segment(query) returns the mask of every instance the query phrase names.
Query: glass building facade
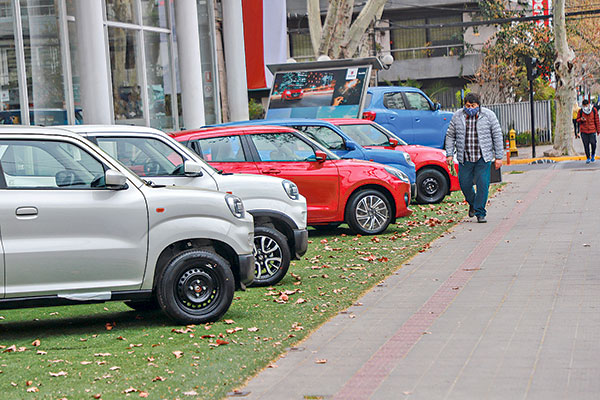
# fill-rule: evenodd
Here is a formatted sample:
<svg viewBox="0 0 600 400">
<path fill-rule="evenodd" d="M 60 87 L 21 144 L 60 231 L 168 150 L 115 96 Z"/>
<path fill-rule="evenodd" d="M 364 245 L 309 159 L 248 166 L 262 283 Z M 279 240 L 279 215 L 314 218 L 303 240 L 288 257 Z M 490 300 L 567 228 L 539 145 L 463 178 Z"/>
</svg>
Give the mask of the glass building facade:
<svg viewBox="0 0 600 400">
<path fill-rule="evenodd" d="M 92 122 L 82 100 L 82 84 L 87 80 L 104 80 L 109 88 L 106 109 L 111 115 L 104 120 L 117 124 L 142 125 L 167 130 L 177 130 L 183 128 L 180 79 L 178 70 L 177 31 L 173 0 L 0 0 L 0 123 L 10 124 L 60 125 Z M 204 112 L 206 124 L 220 121 L 216 73 L 214 7 L 213 0 L 197 0 L 198 29 L 194 33 L 200 35 Z M 107 76 L 87 76 L 80 64 L 79 52 L 94 41 L 104 43 L 104 51 L 100 50 L 101 62 L 106 63 Z M 93 16 L 101 20 L 104 36 L 85 39 L 87 33 L 77 31 L 88 28 L 77 21 L 77 16 L 86 12 L 91 2 L 95 2 L 102 10 Z M 98 36 L 98 32 L 91 31 L 90 35 Z"/>
</svg>

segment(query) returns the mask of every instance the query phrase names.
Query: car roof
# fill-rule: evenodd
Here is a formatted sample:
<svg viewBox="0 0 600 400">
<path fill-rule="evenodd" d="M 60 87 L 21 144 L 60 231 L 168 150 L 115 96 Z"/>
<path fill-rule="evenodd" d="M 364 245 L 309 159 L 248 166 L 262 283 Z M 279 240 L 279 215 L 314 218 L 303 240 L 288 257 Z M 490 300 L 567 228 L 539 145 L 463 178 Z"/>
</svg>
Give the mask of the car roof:
<svg viewBox="0 0 600 400">
<path fill-rule="evenodd" d="M 56 127 L 45 127 L 22 125 L 23 126 L 13 125 L 8 126 L 4 126 L 0 127 L 0 134 L 8 134 L 31 135 L 63 136 L 74 138 L 81 138 L 80 136 L 74 133 L 67 130 Z"/>
<path fill-rule="evenodd" d="M 331 123 L 331 124 L 338 125 L 345 125 L 352 124 L 356 125 L 361 124 L 371 124 L 372 122 L 373 121 L 367 119 L 345 118 L 328 118 L 323 120 L 327 121 Z"/>
<path fill-rule="evenodd" d="M 374 93 L 378 92 L 397 91 L 404 92 L 417 91 L 421 92 L 421 89 L 415 87 L 401 86 L 379 86 L 375 87 L 368 87 L 368 92 Z"/>
<path fill-rule="evenodd" d="M 241 125 L 217 127 L 209 127 L 170 133 L 171 136 L 178 139 L 190 139 L 198 136 L 207 137 L 212 137 L 236 135 L 242 135 L 260 133 L 262 133 L 296 132 L 291 128 L 279 126 L 270 126 L 266 124 L 264 125 Z"/>
<path fill-rule="evenodd" d="M 164 134 L 164 132 L 154 128 L 142 126 L 124 125 L 100 125 L 70 125 L 60 126 L 60 128 L 68 130 L 73 132 L 80 133 L 140 133 L 155 133 Z"/>
</svg>

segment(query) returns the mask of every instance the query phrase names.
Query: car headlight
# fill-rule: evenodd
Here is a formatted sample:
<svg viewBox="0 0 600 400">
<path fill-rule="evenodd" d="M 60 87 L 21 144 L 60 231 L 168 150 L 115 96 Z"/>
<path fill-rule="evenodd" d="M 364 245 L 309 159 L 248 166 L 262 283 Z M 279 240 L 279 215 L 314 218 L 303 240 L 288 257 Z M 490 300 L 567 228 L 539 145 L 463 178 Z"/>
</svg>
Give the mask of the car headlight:
<svg viewBox="0 0 600 400">
<path fill-rule="evenodd" d="M 245 213 L 244 206 L 242 201 L 239 197 L 229 194 L 228 193 L 225 197 L 226 202 L 230 210 L 235 217 L 240 218 L 240 219 L 244 217 Z"/>
<path fill-rule="evenodd" d="M 293 200 L 298 200 L 299 198 L 299 192 L 298 188 L 296 184 L 288 180 L 284 180 L 282 183 L 284 189 L 289 198 Z"/>
<path fill-rule="evenodd" d="M 406 183 L 410 184 L 410 181 L 408 176 L 402 171 L 396 168 L 388 166 L 387 166 L 383 168 L 390 174 Z"/>
<path fill-rule="evenodd" d="M 411 159 L 410 154 L 406 153 L 408 152 L 403 152 L 404 157 L 406 162 L 407 162 L 408 165 L 414 165 L 414 164 Z"/>
</svg>

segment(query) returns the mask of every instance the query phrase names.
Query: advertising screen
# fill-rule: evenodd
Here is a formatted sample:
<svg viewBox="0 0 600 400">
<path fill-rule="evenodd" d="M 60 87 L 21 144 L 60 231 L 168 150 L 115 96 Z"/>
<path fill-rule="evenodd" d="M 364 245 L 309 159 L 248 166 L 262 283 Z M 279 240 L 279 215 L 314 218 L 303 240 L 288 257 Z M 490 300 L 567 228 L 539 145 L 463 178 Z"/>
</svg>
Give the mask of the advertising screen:
<svg viewBox="0 0 600 400">
<path fill-rule="evenodd" d="M 276 72 L 270 96 L 266 119 L 289 118 L 311 118 L 358 117 L 362 109 L 362 100 L 367 88 L 371 66 L 363 67 L 349 67 L 329 69 L 285 72 Z"/>
</svg>

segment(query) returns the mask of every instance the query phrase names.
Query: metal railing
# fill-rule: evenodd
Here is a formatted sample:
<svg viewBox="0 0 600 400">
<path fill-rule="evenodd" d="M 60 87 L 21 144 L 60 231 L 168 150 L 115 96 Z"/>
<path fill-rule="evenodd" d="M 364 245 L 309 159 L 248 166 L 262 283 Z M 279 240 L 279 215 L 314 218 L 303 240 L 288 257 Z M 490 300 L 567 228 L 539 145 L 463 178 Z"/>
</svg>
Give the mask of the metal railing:
<svg viewBox="0 0 600 400">
<path fill-rule="evenodd" d="M 456 56 L 464 51 L 463 44 L 455 44 L 451 45 L 442 45 L 407 48 L 399 48 L 390 50 L 396 59 L 412 59 L 436 57 L 451 56 Z"/>
<path fill-rule="evenodd" d="M 531 115 L 529 102 L 520 102 L 516 103 L 508 103 L 485 105 L 485 107 L 491 109 L 496 115 L 499 121 L 504 135 L 508 135 L 510 129 L 514 129 L 517 134 L 527 132 L 531 133 Z M 552 143 L 552 127 L 551 100 L 546 100 L 542 101 L 534 101 L 535 127 L 537 140 L 541 143 Z M 454 111 L 457 109 L 450 109 L 447 111 Z"/>
</svg>

